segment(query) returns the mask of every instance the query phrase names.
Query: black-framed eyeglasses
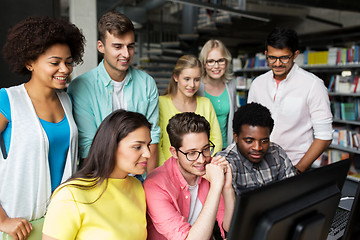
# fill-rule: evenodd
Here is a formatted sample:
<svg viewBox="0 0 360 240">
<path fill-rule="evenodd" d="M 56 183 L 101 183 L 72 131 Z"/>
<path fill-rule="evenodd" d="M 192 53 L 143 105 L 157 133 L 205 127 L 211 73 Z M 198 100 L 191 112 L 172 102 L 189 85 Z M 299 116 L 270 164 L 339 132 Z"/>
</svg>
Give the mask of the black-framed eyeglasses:
<svg viewBox="0 0 360 240">
<path fill-rule="evenodd" d="M 207 66 L 212 67 L 216 65 L 214 64 L 218 63 L 219 66 L 222 66 L 226 64 L 226 60 L 225 58 L 221 58 L 217 60 L 211 59 L 206 60 L 206 62 Z"/>
<path fill-rule="evenodd" d="M 278 57 L 274 56 L 267 56 L 267 61 L 272 64 L 273 63 L 274 63 L 279 59 L 281 63 L 285 64 L 289 62 L 289 60 L 294 56 L 292 55 L 290 56 L 282 56 Z"/>
<path fill-rule="evenodd" d="M 212 154 L 214 150 L 215 146 L 211 141 L 208 142 L 211 143 L 207 146 L 201 151 L 191 151 L 186 153 L 177 148 L 177 150 L 186 156 L 187 160 L 192 161 L 196 161 L 199 157 L 201 153 L 205 158 L 211 157 Z"/>
</svg>

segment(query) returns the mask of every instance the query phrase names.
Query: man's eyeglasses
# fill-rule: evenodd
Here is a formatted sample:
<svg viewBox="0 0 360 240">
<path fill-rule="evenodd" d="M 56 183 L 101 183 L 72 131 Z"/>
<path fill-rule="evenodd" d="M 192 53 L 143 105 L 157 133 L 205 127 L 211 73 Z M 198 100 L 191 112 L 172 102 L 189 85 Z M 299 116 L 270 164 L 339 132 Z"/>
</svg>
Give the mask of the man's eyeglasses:
<svg viewBox="0 0 360 240">
<path fill-rule="evenodd" d="M 217 60 L 211 59 L 206 60 L 206 62 L 207 66 L 212 67 L 216 65 L 214 64 L 218 63 L 219 66 L 222 66 L 226 64 L 226 60 L 225 58 L 221 58 Z"/>
<path fill-rule="evenodd" d="M 276 62 L 277 60 L 278 59 L 279 59 L 281 63 L 285 64 L 289 62 L 289 60 L 294 56 L 292 55 L 290 56 L 282 56 L 278 57 L 274 56 L 267 56 L 267 61 L 272 64 Z"/>
<path fill-rule="evenodd" d="M 192 161 L 196 161 L 199 157 L 201 153 L 205 158 L 211 157 L 212 154 L 214 150 L 215 146 L 211 141 L 208 142 L 210 142 L 209 146 L 205 147 L 202 151 L 191 151 L 186 153 L 177 148 L 177 150 L 186 156 L 187 160 Z"/>
</svg>

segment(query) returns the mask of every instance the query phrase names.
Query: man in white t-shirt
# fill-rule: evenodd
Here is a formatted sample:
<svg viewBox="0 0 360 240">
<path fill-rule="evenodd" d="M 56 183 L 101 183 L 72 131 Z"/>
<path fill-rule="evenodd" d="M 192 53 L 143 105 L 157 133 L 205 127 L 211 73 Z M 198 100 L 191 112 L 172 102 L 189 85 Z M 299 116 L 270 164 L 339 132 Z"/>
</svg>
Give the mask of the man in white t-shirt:
<svg viewBox="0 0 360 240">
<path fill-rule="evenodd" d="M 187 237 L 195 239 L 214 239 L 221 239 L 225 238 L 225 234 L 229 229 L 235 202 L 235 195 L 232 185 L 232 177 L 230 165 L 225 158 L 220 156 L 214 158 L 210 157 L 215 146 L 209 141 L 210 125 L 205 118 L 192 112 L 186 112 L 177 114 L 169 120 L 167 128 L 171 145 L 170 149 L 172 156 L 162 165 L 149 174 L 144 183 L 147 204 L 148 224 L 148 239 L 186 239 Z"/>
<path fill-rule="evenodd" d="M 299 54 L 298 45 L 298 37 L 296 32 L 290 29 L 280 28 L 275 28 L 268 36 L 266 43 L 266 48 L 265 53 L 270 70 L 256 78 L 251 85 L 248 97 L 248 103 L 255 102 L 259 103 L 267 107 L 271 112 L 275 124 L 270 140 L 281 146 L 286 152 L 298 172 L 302 172 L 309 168 L 311 165 L 330 144 L 332 137 L 332 117 L 327 90 L 322 80 L 313 74 L 302 69 L 294 61 Z"/>
</svg>

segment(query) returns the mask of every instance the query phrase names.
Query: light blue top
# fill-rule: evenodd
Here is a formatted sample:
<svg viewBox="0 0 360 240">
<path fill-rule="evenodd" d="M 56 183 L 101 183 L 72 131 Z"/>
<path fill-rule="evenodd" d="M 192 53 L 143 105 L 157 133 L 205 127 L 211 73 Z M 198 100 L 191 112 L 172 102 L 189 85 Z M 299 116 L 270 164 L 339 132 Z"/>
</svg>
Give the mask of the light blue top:
<svg viewBox="0 0 360 240">
<path fill-rule="evenodd" d="M 211 95 L 205 91 L 205 97 L 209 98 L 215 110 L 216 114 L 219 124 L 222 136 L 223 146 L 225 149 L 228 145 L 227 135 L 228 123 L 228 118 L 230 111 L 230 103 L 228 93 L 226 87 L 223 92 L 223 93 L 218 96 L 215 96 Z"/>
<path fill-rule="evenodd" d="M 74 117 L 78 127 L 79 133 L 79 152 L 81 158 L 86 158 L 93 138 L 97 129 L 101 123 L 113 110 L 113 89 L 112 80 L 106 70 L 102 61 L 97 67 L 81 75 L 72 81 L 68 88 L 68 92 L 72 98 L 73 104 Z M 160 128 L 158 124 L 159 115 L 158 90 L 154 80 L 151 76 L 144 72 L 136 69 L 130 66 L 127 72 L 129 76 L 129 80 L 126 84 L 123 89 L 125 100 L 127 104 L 127 110 L 137 112 L 145 115 L 148 120 L 152 125 L 151 133 L 152 143 L 158 143 L 160 138 Z"/>
<path fill-rule="evenodd" d="M 39 118 L 41 124 L 47 135 L 49 143 L 49 149 L 48 158 L 50 171 L 51 181 L 51 185 L 52 191 L 61 183 L 70 142 L 70 129 L 68 121 L 66 116 L 59 122 L 55 123 L 49 122 Z M 0 112 L 9 122 L 7 126 L 2 133 L 4 139 L 6 151 L 9 152 L 10 147 L 11 133 L 12 124 L 11 117 L 11 110 L 8 95 L 5 89 L 0 89 Z"/>
</svg>

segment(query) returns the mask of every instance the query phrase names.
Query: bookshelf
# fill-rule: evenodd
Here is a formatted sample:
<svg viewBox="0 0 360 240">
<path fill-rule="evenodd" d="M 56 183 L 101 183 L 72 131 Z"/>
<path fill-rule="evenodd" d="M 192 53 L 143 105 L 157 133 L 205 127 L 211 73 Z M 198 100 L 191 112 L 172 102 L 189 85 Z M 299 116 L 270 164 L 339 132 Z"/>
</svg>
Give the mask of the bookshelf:
<svg viewBox="0 0 360 240">
<path fill-rule="evenodd" d="M 334 109 L 332 109 L 334 117 L 333 122 L 335 131 L 338 130 L 342 130 L 341 137 L 347 138 L 347 141 L 339 140 L 339 136 L 337 136 L 337 142 L 333 141 L 326 152 L 322 155 L 317 164 L 319 165 L 341 159 L 352 158 L 356 164 L 351 173 L 354 173 L 359 176 L 360 172 L 360 86 L 354 90 L 354 81 L 355 77 L 360 77 L 360 56 L 359 50 L 355 50 L 358 52 L 358 57 L 344 57 L 350 61 L 348 62 L 345 60 L 339 60 L 334 64 L 305 64 L 304 56 L 300 57 L 300 61 L 297 59 L 296 63 L 302 68 L 316 75 L 323 80 L 326 87 L 328 87 L 330 100 L 332 105 L 337 104 L 340 106 L 340 114 L 335 114 Z M 248 79 L 247 86 L 241 86 L 237 88 L 239 98 L 242 98 L 241 102 L 246 103 L 247 94 L 252 80 L 258 76 L 270 70 L 270 68 L 266 66 L 249 66 L 245 64 L 243 68 L 234 70 L 234 77 Z M 341 104 L 345 110 L 345 106 L 352 109 L 353 115 L 343 117 L 344 113 L 341 115 Z M 342 76 L 346 71 L 348 75 L 343 77 L 348 81 L 339 87 L 339 85 L 343 83 L 340 81 Z M 335 89 L 335 84 L 336 76 L 340 76 L 336 84 L 338 84 Z M 333 77 L 334 78 L 333 87 L 330 86 Z M 355 83 L 360 85 L 360 79 Z M 244 61 L 248 64 L 251 61 Z M 346 105 L 351 105 L 350 107 Z"/>
</svg>

